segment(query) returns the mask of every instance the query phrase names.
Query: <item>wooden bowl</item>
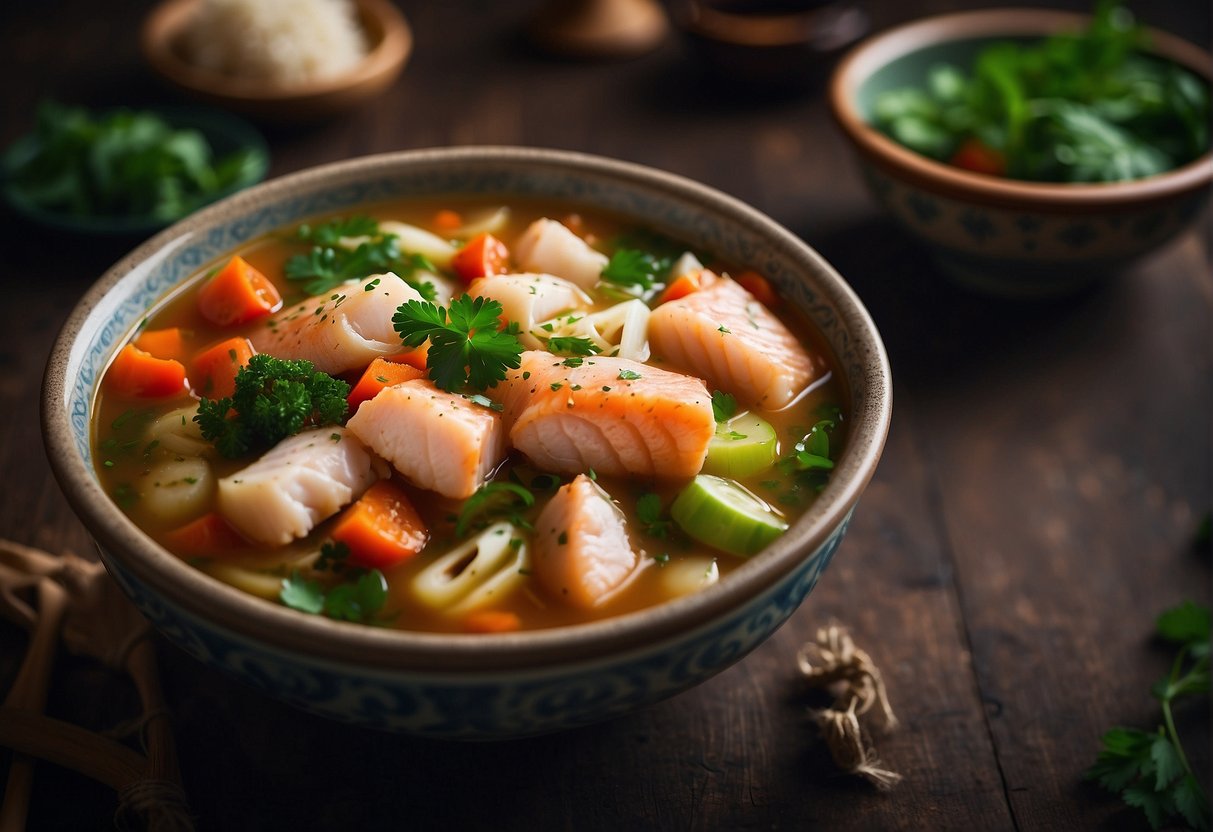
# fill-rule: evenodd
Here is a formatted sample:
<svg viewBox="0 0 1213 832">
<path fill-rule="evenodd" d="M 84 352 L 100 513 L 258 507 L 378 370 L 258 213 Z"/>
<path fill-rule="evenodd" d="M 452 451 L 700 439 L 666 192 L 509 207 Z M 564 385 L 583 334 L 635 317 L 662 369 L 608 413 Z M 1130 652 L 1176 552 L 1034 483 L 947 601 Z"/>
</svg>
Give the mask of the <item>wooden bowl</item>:
<svg viewBox="0 0 1213 832">
<path fill-rule="evenodd" d="M 882 91 L 921 84 L 929 68 L 939 62 L 966 66 L 983 46 L 995 41 L 1030 41 L 1061 31 L 1078 31 L 1087 25 L 1089 16 L 1035 9 L 994 9 L 933 17 L 890 29 L 860 44 L 845 57 L 831 79 L 829 94 L 832 113 L 855 150 L 873 195 L 905 229 L 931 247 L 942 272 L 969 287 L 1000 296 L 1041 297 L 1069 293 L 1119 271 L 1128 263 L 1157 249 L 1186 227 L 1207 202 L 1213 177 L 1213 149 L 1178 169 L 1138 180 L 1091 184 L 1045 183 L 1014 180 L 971 172 L 927 158 L 905 147 L 871 125 L 875 99 Z M 1175 36 L 1148 29 L 1148 51 L 1213 83 L 1213 61 L 1207 52 Z"/>
<path fill-rule="evenodd" d="M 266 122 L 297 122 L 321 120 L 360 105 L 384 92 L 400 75 L 412 49 L 411 30 L 401 13 L 387 0 L 355 0 L 358 21 L 367 36 L 369 47 L 368 55 L 353 69 L 330 78 L 297 84 L 284 84 L 262 79 L 244 79 L 200 68 L 187 60 L 182 44 L 185 28 L 203 0 L 165 0 L 148 15 L 141 32 L 141 51 L 153 70 L 164 79 L 195 97 Z"/>
</svg>

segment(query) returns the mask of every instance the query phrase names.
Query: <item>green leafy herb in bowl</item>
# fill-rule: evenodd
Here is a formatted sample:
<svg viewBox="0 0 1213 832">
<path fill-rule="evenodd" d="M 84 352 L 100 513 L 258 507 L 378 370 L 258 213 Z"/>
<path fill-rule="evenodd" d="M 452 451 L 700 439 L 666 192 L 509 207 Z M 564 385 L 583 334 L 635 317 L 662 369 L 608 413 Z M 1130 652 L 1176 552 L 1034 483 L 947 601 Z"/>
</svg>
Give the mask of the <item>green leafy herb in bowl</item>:
<svg viewBox="0 0 1213 832">
<path fill-rule="evenodd" d="M 15 211 L 43 224 L 72 231 L 109 234 L 145 234 L 181 218 L 205 204 L 262 180 L 268 167 L 268 155 L 263 138 L 245 122 L 222 113 L 199 109 L 154 111 L 120 109 L 98 114 L 48 101 L 40 107 L 34 131 L 13 144 L 0 159 L 3 198 Z"/>
<path fill-rule="evenodd" d="M 947 62 L 931 67 L 925 85 L 886 91 L 874 103 L 875 124 L 896 141 L 928 157 L 981 173 L 1042 182 L 1110 182 L 1137 179 L 1165 172 L 1197 159 L 1209 146 L 1210 93 L 1207 83 L 1178 65 L 1141 53 L 1147 38 L 1127 10 L 1114 2 L 1102 0 L 1085 31 L 1061 32 L 1033 42 L 997 41 L 981 48 L 967 71 Z"/>
</svg>

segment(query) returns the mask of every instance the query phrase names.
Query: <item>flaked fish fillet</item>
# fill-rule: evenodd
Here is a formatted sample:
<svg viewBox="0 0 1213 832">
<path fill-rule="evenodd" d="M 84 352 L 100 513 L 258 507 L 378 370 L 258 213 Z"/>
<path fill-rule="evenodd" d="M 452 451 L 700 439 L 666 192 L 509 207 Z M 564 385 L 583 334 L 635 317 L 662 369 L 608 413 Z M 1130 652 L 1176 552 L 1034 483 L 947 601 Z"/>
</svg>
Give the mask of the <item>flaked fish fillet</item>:
<svg viewBox="0 0 1213 832">
<path fill-rule="evenodd" d="M 468 286 L 467 294 L 472 297 L 482 296 L 501 302 L 506 320 L 517 322 L 523 332 L 527 332 L 542 322 L 562 312 L 578 309 L 590 304 L 590 298 L 576 285 L 564 279 L 547 274 L 525 273 L 521 274 L 506 274 L 477 278 Z"/>
<path fill-rule="evenodd" d="M 558 221 L 545 218 L 534 221 L 518 238 L 513 248 L 514 259 L 524 270 L 555 275 L 571 282 L 584 290 L 590 290 L 597 284 L 603 270 L 609 262 L 607 257 L 596 250 Z"/>
<path fill-rule="evenodd" d="M 421 300 L 421 295 L 395 274 L 386 273 L 347 283 L 322 296 L 313 297 L 284 309 L 249 336 L 256 350 L 282 359 L 309 360 L 319 371 L 335 374 L 363 368 L 376 357 L 402 352 L 402 342 L 393 327 L 392 318 L 398 306 L 410 300 Z"/>
<path fill-rule="evenodd" d="M 348 423 L 348 429 L 417 486 L 457 499 L 467 498 L 483 483 L 505 456 L 505 433 L 500 414 L 460 395 L 445 392 L 426 379 L 415 379 L 384 389 L 372 399 L 363 403 Z"/>
<path fill-rule="evenodd" d="M 509 373 L 505 382 L 489 394 L 502 401 L 511 444 L 544 470 L 580 474 L 592 468 L 600 474 L 679 478 L 691 477 L 701 470 L 715 426 L 710 396 L 701 380 L 627 359 L 596 356 L 584 358 L 580 366 L 570 367 L 559 357 L 543 351 L 523 352 L 520 368 Z"/>
<path fill-rule="evenodd" d="M 606 491 L 584 474 L 559 489 L 549 501 L 536 520 L 533 539 L 534 557 L 533 568 L 537 578 L 548 591 L 570 605 L 587 609 L 597 606 L 625 581 L 636 567 L 638 559 L 628 539 L 624 514 Z"/>
<path fill-rule="evenodd" d="M 776 316 L 741 286 L 729 279 L 720 279 L 705 289 L 658 306 L 650 316 L 648 334 L 653 354 L 703 378 L 716 388 L 734 395 L 748 406 L 774 410 L 787 405 L 823 371 L 798 340 Z"/>
<path fill-rule="evenodd" d="M 251 540 L 266 546 L 280 546 L 307 535 L 314 527 L 360 496 L 372 484 L 386 474 L 386 469 L 349 430 L 339 427 L 325 427 L 306 431 L 284 440 L 248 467 L 218 481 L 218 510 L 232 527 Z"/>
</svg>

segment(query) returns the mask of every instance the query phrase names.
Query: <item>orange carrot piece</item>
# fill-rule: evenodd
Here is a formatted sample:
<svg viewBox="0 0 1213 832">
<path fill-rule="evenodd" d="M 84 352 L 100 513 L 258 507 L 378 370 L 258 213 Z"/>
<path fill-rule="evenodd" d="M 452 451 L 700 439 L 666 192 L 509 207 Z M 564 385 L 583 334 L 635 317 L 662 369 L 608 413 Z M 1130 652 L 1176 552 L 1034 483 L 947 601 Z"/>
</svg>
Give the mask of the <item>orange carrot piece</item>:
<svg viewBox="0 0 1213 832">
<path fill-rule="evenodd" d="M 192 363 L 194 392 L 211 399 L 218 399 L 230 396 L 235 392 L 235 380 L 239 369 L 247 364 L 255 352 L 249 340 L 243 337 L 232 337 L 205 349 L 196 355 Z"/>
<path fill-rule="evenodd" d="M 949 160 L 951 165 L 974 172 L 995 176 L 1006 176 L 1006 160 L 1004 155 L 975 138 L 970 138 L 963 142 Z"/>
<path fill-rule="evenodd" d="M 221 555 L 247 547 L 247 542 L 216 512 L 211 512 L 164 534 L 164 541 L 171 550 L 180 555 L 192 556 L 213 555 Z"/>
<path fill-rule="evenodd" d="M 235 256 L 197 292 L 197 302 L 200 313 L 210 322 L 220 326 L 230 326 L 242 324 L 271 314 L 282 306 L 282 298 L 274 285 L 260 272 L 239 256 Z"/>
<path fill-rule="evenodd" d="M 189 390 L 184 365 L 177 360 L 157 358 L 131 344 L 126 344 L 117 355 L 105 375 L 105 383 L 110 390 L 123 395 L 145 397 L 165 397 L 183 394 Z"/>
<path fill-rule="evenodd" d="M 658 300 L 658 304 L 679 299 L 705 288 L 716 280 L 717 276 L 709 270 L 704 269 L 687 272 L 681 275 L 663 291 Z"/>
<path fill-rule="evenodd" d="M 180 360 L 184 359 L 184 344 L 182 331 L 178 326 L 164 329 L 143 331 L 132 341 L 136 347 L 150 354 L 156 358 Z"/>
<path fill-rule="evenodd" d="M 434 217 L 433 222 L 434 227 L 442 231 L 449 232 L 455 231 L 463 226 L 463 218 L 458 212 L 447 209 L 442 209 L 437 212 Z"/>
<path fill-rule="evenodd" d="M 381 357 L 373 360 L 351 391 L 347 398 L 350 414 L 354 413 L 362 402 L 372 399 L 384 388 L 406 381 L 423 377 L 424 371 L 409 364 L 396 362 Z"/>
<path fill-rule="evenodd" d="M 349 561 L 356 566 L 382 569 L 389 568 L 414 556 L 422 550 L 428 541 L 429 531 L 401 487 L 388 480 L 381 480 L 370 487 L 359 500 L 341 514 L 330 531 L 331 538 L 346 545 L 350 550 Z"/>
<path fill-rule="evenodd" d="M 519 616 L 513 612 L 498 610 L 482 610 L 470 613 L 463 621 L 462 625 L 464 632 L 485 634 L 518 631 L 521 627 L 521 621 Z"/>
<path fill-rule="evenodd" d="M 410 365 L 424 371 L 427 367 L 428 351 L 428 341 L 417 348 L 383 357 L 384 360 L 394 363 Z"/>
<path fill-rule="evenodd" d="M 508 272 L 510 253 L 505 244 L 487 232 L 483 232 L 468 242 L 452 259 L 451 266 L 466 283 L 480 277 Z"/>
<path fill-rule="evenodd" d="M 763 276 L 754 271 L 745 271 L 736 277 L 735 281 L 745 289 L 767 308 L 775 308 L 779 303 L 778 295 L 771 283 Z"/>
</svg>

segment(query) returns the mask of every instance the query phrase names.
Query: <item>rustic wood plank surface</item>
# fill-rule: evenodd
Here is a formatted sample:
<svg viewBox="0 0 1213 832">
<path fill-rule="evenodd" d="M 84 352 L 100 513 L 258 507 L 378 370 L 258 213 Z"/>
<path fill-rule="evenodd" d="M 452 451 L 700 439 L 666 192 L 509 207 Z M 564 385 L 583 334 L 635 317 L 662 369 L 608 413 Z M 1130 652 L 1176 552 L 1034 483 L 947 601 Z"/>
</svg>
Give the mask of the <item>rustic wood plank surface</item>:
<svg viewBox="0 0 1213 832">
<path fill-rule="evenodd" d="M 1209 599 L 1209 554 L 1191 551 L 1190 532 L 1209 507 L 1213 300 L 1208 237 L 1194 230 L 1105 288 L 1053 304 L 1010 304 L 970 296 L 939 280 L 927 255 L 877 213 L 818 94 L 762 101 L 727 96 L 705 84 L 676 38 L 651 55 L 627 63 L 575 64 L 538 57 L 516 36 L 532 5 L 466 1 L 404 4 L 418 44 L 403 80 L 376 106 L 316 128 L 271 130 L 274 175 L 374 151 L 457 144 L 523 144 L 585 150 L 658 166 L 702 181 L 760 207 L 820 249 L 857 288 L 887 340 L 896 379 L 894 423 L 885 456 L 837 558 L 809 600 L 771 640 L 731 670 L 678 698 L 610 723 L 551 737 L 491 745 L 434 743 L 381 735 L 309 717 L 213 674 L 165 643 L 159 649 L 188 792 L 201 828 L 771 829 L 1138 829 L 1140 820 L 1080 780 L 1106 727 L 1118 723 L 1149 726 L 1155 715 L 1147 690 L 1166 663 L 1147 638 L 1157 611 L 1186 597 Z M 91 554 L 89 537 L 60 496 L 40 448 L 37 406 L 42 367 L 52 339 L 75 300 L 130 244 L 65 238 L 5 221 L 0 352 L 0 536 L 48 549 Z M 51 0 L 0 8 L 0 144 L 28 130 L 36 103 L 45 96 L 92 105 L 170 102 L 136 57 L 135 30 L 149 4 Z M 835 773 L 809 725 L 794 654 L 818 625 L 844 621 L 884 670 L 903 726 L 878 741 L 881 755 L 906 780 L 888 795 Z M 98 730 L 136 712 L 136 695 L 117 677 L 82 660 L 62 658 L 53 682 L 50 713 Z M 108 829 L 116 803 L 112 793 L 71 773 L 39 767 L 30 828 Z M 1210 30 L 1208 7 L 1173 1 L 1150 5 L 1146 19 L 1206 44 Z M 868 3 L 876 28 L 953 7 L 949 2 Z M 21 658 L 23 634 L 0 626 L 0 683 L 8 685 Z"/>
</svg>

